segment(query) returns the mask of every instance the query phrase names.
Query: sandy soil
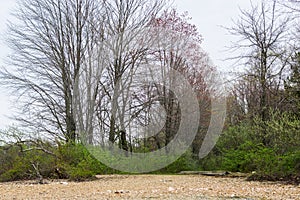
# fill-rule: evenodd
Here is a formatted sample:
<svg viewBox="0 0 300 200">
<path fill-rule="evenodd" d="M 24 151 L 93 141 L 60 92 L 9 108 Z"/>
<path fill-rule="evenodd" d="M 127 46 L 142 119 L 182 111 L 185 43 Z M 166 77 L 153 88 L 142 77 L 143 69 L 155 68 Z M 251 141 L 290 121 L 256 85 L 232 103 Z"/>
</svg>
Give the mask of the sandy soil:
<svg viewBox="0 0 300 200">
<path fill-rule="evenodd" d="M 293 199 L 300 199 L 300 186 L 279 184 L 280 183 L 262 182 L 248 182 L 241 178 L 233 178 L 211 177 L 196 175 L 110 175 L 106 176 L 98 176 L 97 180 L 89 182 L 71 182 L 59 180 L 55 181 L 48 181 L 48 184 L 35 184 L 31 181 L 25 182 L 0 183 L 0 199 L 179 199 L 256 199 L 280 199 L 284 200 Z"/>
</svg>

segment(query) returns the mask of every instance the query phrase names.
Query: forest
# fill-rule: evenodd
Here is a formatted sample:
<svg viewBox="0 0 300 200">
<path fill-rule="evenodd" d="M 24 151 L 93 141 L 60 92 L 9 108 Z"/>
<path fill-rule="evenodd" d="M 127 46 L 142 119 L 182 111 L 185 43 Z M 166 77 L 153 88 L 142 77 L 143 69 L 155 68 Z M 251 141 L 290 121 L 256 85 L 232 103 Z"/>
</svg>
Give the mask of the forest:
<svg viewBox="0 0 300 200">
<path fill-rule="evenodd" d="M 174 174 L 183 171 L 216 171 L 240 172 L 250 174 L 247 180 L 264 180 L 300 183 L 300 111 L 300 0 L 262 0 L 259 4 L 252 3 L 250 8 L 240 11 L 240 15 L 232 27 L 222 27 L 236 38 L 229 49 L 235 56 L 223 59 L 232 60 L 238 70 L 223 74 L 219 71 L 219 66 L 215 66 L 202 46 L 203 38 L 187 13 L 179 13 L 168 0 L 20 0 L 14 15 L 16 20 L 8 26 L 9 33 L 7 42 L 12 52 L 8 65 L 0 68 L 0 83 L 9 90 L 16 101 L 16 111 L 13 116 L 17 125 L 0 132 L 0 182 L 37 179 L 41 182 L 46 178 L 57 179 L 68 179 L 78 181 L 94 179 L 99 174 L 129 174 L 133 173 Z"/>
</svg>

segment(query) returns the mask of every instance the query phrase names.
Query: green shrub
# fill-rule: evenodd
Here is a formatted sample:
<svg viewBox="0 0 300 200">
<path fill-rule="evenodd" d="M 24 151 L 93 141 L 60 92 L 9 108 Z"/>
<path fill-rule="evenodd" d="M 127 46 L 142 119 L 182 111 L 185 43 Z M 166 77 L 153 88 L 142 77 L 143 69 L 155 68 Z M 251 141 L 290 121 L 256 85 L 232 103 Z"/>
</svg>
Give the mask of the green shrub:
<svg viewBox="0 0 300 200">
<path fill-rule="evenodd" d="M 223 156 L 220 155 L 215 153 L 213 149 L 205 158 L 204 158 L 198 161 L 199 165 L 199 169 L 207 171 L 211 171 L 218 170 L 222 169 L 223 160 Z"/>
<path fill-rule="evenodd" d="M 69 168 L 68 173 L 69 179 L 75 181 L 79 181 L 94 180 L 95 178 L 95 174 L 96 176 L 95 172 L 92 171 L 84 168 L 78 167 L 74 167 L 70 169 Z"/>
<path fill-rule="evenodd" d="M 256 154 L 257 148 L 260 148 L 260 145 L 256 145 L 251 142 L 246 142 L 238 147 L 237 149 L 230 149 L 225 151 L 224 154 L 223 159 L 222 168 L 229 171 L 238 172 L 250 172 L 256 170 L 256 163 L 255 165 Z"/>
<path fill-rule="evenodd" d="M 296 174 L 300 175 L 300 149 L 299 151 L 291 152 L 287 153 L 281 157 L 279 167 L 278 165 L 277 171 L 281 172 L 286 175 L 291 174 Z"/>
<path fill-rule="evenodd" d="M 218 141 L 214 150 L 215 151 L 217 150 L 216 149 L 222 153 L 227 150 L 232 149 L 237 149 L 241 145 L 248 141 L 250 141 L 254 143 L 260 143 L 257 137 L 256 135 L 255 137 L 255 132 L 254 128 L 251 124 L 247 122 L 244 122 L 240 124 L 235 126 L 228 127 L 228 129 L 222 134 L 221 135 Z"/>
<path fill-rule="evenodd" d="M 3 164 L 0 170 L 0 181 L 10 181 L 39 178 L 40 175 L 45 178 L 68 178 L 72 180 L 81 181 L 86 179 L 90 180 L 97 174 L 105 174 L 114 172 L 113 170 L 107 167 L 93 157 L 85 147 L 81 144 L 75 145 L 65 144 L 58 147 L 53 146 L 51 150 L 54 154 L 54 155 L 46 153 L 40 150 L 36 150 L 30 146 L 23 146 L 22 149 L 27 150 L 23 152 L 19 146 L 14 145 L 9 148 L 0 148 L 3 154 L 0 155 L 0 159 Z M 29 148 L 32 149 L 27 151 Z"/>
<path fill-rule="evenodd" d="M 212 152 L 205 158 L 200 161 L 200 164 L 203 169 L 223 170 L 245 172 L 250 172 L 255 171 L 256 173 L 250 177 L 254 179 L 283 180 L 293 179 L 298 180 L 300 176 L 300 120 L 292 114 L 276 112 L 270 111 L 270 120 L 265 122 L 262 121 L 257 117 L 250 121 L 246 121 L 234 126 L 229 127 L 221 136 Z"/>
<path fill-rule="evenodd" d="M 107 174 L 112 173 L 115 171 L 108 167 L 103 164 L 95 158 L 92 155 L 86 148 L 85 146 L 81 144 L 73 145 L 65 144 L 67 145 L 60 146 L 58 149 L 58 159 L 57 163 L 58 167 L 63 173 L 67 175 L 67 177 L 72 179 L 74 180 L 79 179 L 77 180 L 82 180 L 86 178 L 90 179 L 92 175 L 101 174 Z M 80 178 L 80 175 L 82 175 L 82 178 Z"/>
<path fill-rule="evenodd" d="M 277 150 L 279 154 L 284 154 L 289 152 L 294 151 L 300 150 L 300 123 L 299 118 L 295 116 L 287 113 L 271 112 L 271 118 L 266 124 L 266 135 L 265 137 L 268 142 L 268 146 L 272 148 Z"/>
<path fill-rule="evenodd" d="M 281 181 L 286 181 L 290 183 L 294 183 L 299 184 L 300 182 L 300 151 L 296 151 L 298 152 L 293 152 L 287 153 L 281 156 L 277 157 L 274 160 L 272 168 L 264 168 L 263 165 L 260 165 L 260 170 L 259 170 L 254 174 L 249 177 L 249 180 L 260 180 Z"/>
<path fill-rule="evenodd" d="M 21 152 L 21 149 L 15 146 L 9 150 L 5 153 L 7 158 L 10 161 L 3 165 L 5 169 L 0 175 L 0 181 L 11 181 L 38 178 L 39 175 L 34 167 L 35 166 L 39 172 L 43 177 L 51 177 L 54 172 L 54 168 L 55 164 L 53 156 L 50 155 L 38 150 L 33 150 L 25 152 Z"/>
<path fill-rule="evenodd" d="M 194 171 L 199 169 L 199 162 L 197 158 L 196 159 L 191 150 L 190 149 L 188 150 L 174 162 L 168 166 L 158 171 L 161 173 L 177 173 L 181 171 Z"/>
<path fill-rule="evenodd" d="M 24 178 L 24 171 L 22 170 L 15 169 L 11 169 L 5 172 L 0 175 L 0 182 L 16 181 Z"/>
</svg>

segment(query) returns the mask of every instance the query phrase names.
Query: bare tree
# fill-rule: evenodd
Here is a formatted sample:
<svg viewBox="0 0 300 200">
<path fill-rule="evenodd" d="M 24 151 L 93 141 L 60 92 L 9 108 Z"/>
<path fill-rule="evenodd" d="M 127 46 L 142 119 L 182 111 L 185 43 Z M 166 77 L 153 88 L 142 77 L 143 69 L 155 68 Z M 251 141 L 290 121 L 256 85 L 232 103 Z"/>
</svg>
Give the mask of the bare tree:
<svg viewBox="0 0 300 200">
<path fill-rule="evenodd" d="M 158 101 L 168 112 L 167 116 L 165 146 L 174 136 L 180 115 L 178 103 L 173 92 L 163 87 L 156 87 L 155 92 L 163 92 L 153 99 L 153 91 L 148 90 L 151 84 L 144 84 L 147 75 L 144 68 L 150 64 L 160 65 L 162 74 L 171 69 L 179 71 L 185 75 L 197 92 L 208 89 L 203 83 L 208 63 L 207 56 L 200 47 L 201 39 L 195 27 L 177 16 L 173 16 L 173 22 L 167 21 L 168 15 L 160 15 L 167 4 L 165 0 L 146 1 L 138 0 L 117 0 L 103 1 L 81 0 L 72 1 L 44 0 L 22 0 L 16 14 L 19 25 L 10 25 L 10 35 L 9 43 L 14 52 L 11 58 L 11 65 L 1 71 L 3 83 L 14 88 L 22 101 L 22 109 L 17 118 L 27 127 L 41 134 L 45 133 L 68 142 L 76 142 L 79 138 L 90 144 L 100 141 L 104 144 L 108 142 L 122 144 L 123 148 L 131 148 L 131 140 L 150 122 L 149 109 L 156 106 Z M 159 19 L 164 20 L 163 24 L 153 26 Z M 173 81 L 164 77 L 160 77 L 164 80 Z M 164 31 L 160 32 L 161 27 Z"/>
<path fill-rule="evenodd" d="M 167 146 L 176 135 L 182 120 L 182 109 L 184 106 L 179 103 L 179 98 L 188 98 L 183 96 L 179 96 L 172 91 L 173 87 L 180 88 L 181 86 L 172 75 L 172 71 L 176 71 L 182 75 L 187 80 L 197 96 L 199 103 L 200 112 L 203 118 L 201 118 L 199 130 L 193 145 L 193 152 L 198 153 L 203 139 L 208 127 L 210 119 L 210 102 L 213 91 L 215 89 L 209 80 L 214 72 L 214 68 L 211 64 L 207 54 L 201 49 L 202 38 L 195 26 L 189 22 L 189 18 L 186 12 L 181 15 L 175 10 L 171 9 L 162 13 L 162 15 L 153 22 L 152 33 L 156 39 L 156 42 L 151 50 L 152 52 L 149 56 L 149 60 L 159 66 L 158 69 L 159 73 L 155 72 L 155 76 L 159 76 L 162 81 L 163 79 L 162 85 L 156 84 L 155 86 L 156 95 L 152 96 L 152 100 L 156 98 L 165 111 L 165 123 L 163 128 L 160 133 L 155 135 L 152 139 L 156 144 L 156 148 Z M 186 88 L 182 87 L 180 90 L 183 95 Z"/>
<path fill-rule="evenodd" d="M 129 114 L 131 111 L 130 107 L 132 103 L 132 88 L 135 87 L 133 80 L 134 76 L 137 76 L 137 71 L 144 59 L 151 44 L 151 39 L 147 36 L 147 32 L 150 23 L 164 7 L 167 4 L 165 0 L 144 1 L 140 0 L 129 0 L 125 1 L 119 0 L 114 0 L 110 1 L 105 1 L 103 6 L 105 11 L 105 39 L 104 43 L 107 53 L 107 65 L 104 72 L 104 76 L 101 81 L 101 95 L 102 100 L 98 105 L 98 117 L 102 131 L 100 132 L 108 132 L 109 134 L 108 138 L 111 143 L 114 143 L 120 132 L 125 133 L 132 118 L 133 113 Z"/>
<path fill-rule="evenodd" d="M 260 116 L 262 129 L 261 138 L 263 144 L 268 145 L 269 142 L 266 136 L 266 123 L 269 119 L 269 112 L 271 108 L 277 109 L 283 103 L 284 96 L 282 92 L 286 67 L 288 63 L 291 54 L 288 49 L 289 39 L 289 26 L 291 19 L 288 14 L 284 13 L 276 0 L 270 1 L 263 1 L 258 5 L 251 4 L 250 10 L 241 10 L 241 15 L 239 20 L 235 21 L 235 25 L 228 29 L 230 33 L 241 39 L 234 43 L 233 49 L 243 53 L 233 58 L 238 60 L 238 62 L 246 67 L 245 72 L 241 81 L 242 85 L 236 84 L 236 98 L 235 102 L 241 105 L 244 111 L 252 120 L 255 115 Z"/>
<path fill-rule="evenodd" d="M 272 0 L 270 4 L 264 1 L 258 6 L 252 4 L 250 11 L 245 10 L 241 10 L 241 14 L 240 18 L 233 27 L 228 29 L 230 33 L 240 38 L 239 42 L 236 42 L 233 48 L 243 52 L 242 54 L 236 57 L 241 63 L 248 67 L 246 74 L 253 80 L 257 81 L 257 87 L 256 87 L 259 98 L 257 102 L 259 105 L 258 111 L 261 118 L 265 122 L 268 118 L 268 109 L 271 105 L 269 103 L 271 100 L 267 94 L 274 92 L 270 89 L 275 83 L 278 90 L 282 83 L 281 76 L 283 71 L 286 66 L 287 62 L 286 50 L 285 45 L 287 40 L 288 26 L 290 19 L 287 15 L 283 15 L 278 8 L 276 0 Z M 248 104 L 255 103 L 253 102 L 248 102 Z"/>
<path fill-rule="evenodd" d="M 9 31 L 10 35 L 8 41 L 13 53 L 10 57 L 10 66 L 1 70 L 1 77 L 4 84 L 13 88 L 21 98 L 22 108 L 17 120 L 21 121 L 26 127 L 30 128 L 39 133 L 49 133 L 68 142 L 76 142 L 76 124 L 74 116 L 74 89 L 78 83 L 76 79 L 83 69 L 83 65 L 87 67 L 94 57 L 90 57 L 90 52 L 94 45 L 98 43 L 102 36 L 98 33 L 101 29 L 101 21 L 103 21 L 99 15 L 100 10 L 99 8 L 100 2 L 92 0 L 78 0 L 74 1 L 60 0 L 23 0 L 19 2 L 19 6 L 15 13 L 18 24 L 13 24 L 9 25 Z"/>
</svg>

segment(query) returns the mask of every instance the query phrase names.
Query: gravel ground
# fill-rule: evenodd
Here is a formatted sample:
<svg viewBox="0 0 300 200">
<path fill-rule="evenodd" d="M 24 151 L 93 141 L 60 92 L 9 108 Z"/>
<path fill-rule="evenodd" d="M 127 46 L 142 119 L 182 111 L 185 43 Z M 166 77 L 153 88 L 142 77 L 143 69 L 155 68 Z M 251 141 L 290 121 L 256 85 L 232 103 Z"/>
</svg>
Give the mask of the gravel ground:
<svg viewBox="0 0 300 200">
<path fill-rule="evenodd" d="M 186 199 L 244 199 L 250 200 L 255 199 L 280 199 L 284 200 L 293 199 L 300 199 L 300 186 L 292 185 L 287 185 L 269 182 L 249 182 L 244 180 L 244 178 L 232 178 L 212 177 L 196 175 L 107 175 L 103 176 L 98 176 L 97 180 L 89 182 L 71 182 L 59 180 L 50 181 L 46 184 L 38 185 L 31 181 L 6 183 L 0 183 L 0 199 L 98 199 L 173 199 L 177 200 Z"/>
</svg>

